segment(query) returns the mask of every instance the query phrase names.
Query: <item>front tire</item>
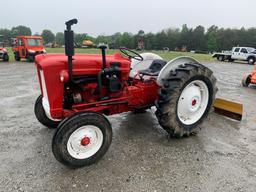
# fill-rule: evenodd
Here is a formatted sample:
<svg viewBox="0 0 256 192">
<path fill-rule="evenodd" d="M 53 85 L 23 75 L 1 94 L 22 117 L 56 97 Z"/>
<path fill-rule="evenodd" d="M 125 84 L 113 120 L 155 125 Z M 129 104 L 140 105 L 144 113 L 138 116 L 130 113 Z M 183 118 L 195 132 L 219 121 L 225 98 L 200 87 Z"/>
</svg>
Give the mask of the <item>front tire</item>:
<svg viewBox="0 0 256 192">
<path fill-rule="evenodd" d="M 108 149 L 111 143 L 112 139 L 112 130 L 111 126 L 109 122 L 103 115 L 93 112 L 82 112 L 68 118 L 61 123 L 56 132 L 53 138 L 52 143 L 52 150 L 55 157 L 58 161 L 67 166 L 77 168 L 75 167 L 79 167 L 88 166 L 96 162 L 104 156 Z"/>
<path fill-rule="evenodd" d="M 170 76 L 165 81 L 159 95 L 159 99 L 157 102 L 157 108 L 156 115 L 161 126 L 172 136 L 179 138 L 186 135 L 187 136 L 191 134 L 200 123 L 205 119 L 209 112 L 212 106 L 215 99 L 215 95 L 217 91 L 216 84 L 216 79 L 213 75 L 211 70 L 200 64 L 196 63 L 192 64 L 187 64 L 181 65 L 175 70 L 170 72 Z"/>
<path fill-rule="evenodd" d="M 42 95 L 40 95 L 37 99 L 34 106 L 34 112 L 37 119 L 40 123 L 47 127 L 51 129 L 57 128 L 58 124 L 59 126 L 60 121 L 56 121 L 52 120 L 49 118 L 47 116 L 43 107 L 42 102 Z"/>
</svg>

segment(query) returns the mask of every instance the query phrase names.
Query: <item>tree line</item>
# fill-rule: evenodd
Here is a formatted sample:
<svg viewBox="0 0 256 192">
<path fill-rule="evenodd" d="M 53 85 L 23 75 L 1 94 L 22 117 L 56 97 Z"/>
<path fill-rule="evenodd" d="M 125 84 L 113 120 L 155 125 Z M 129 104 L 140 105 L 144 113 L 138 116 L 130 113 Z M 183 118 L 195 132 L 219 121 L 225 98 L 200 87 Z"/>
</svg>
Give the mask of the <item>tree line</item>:
<svg viewBox="0 0 256 192">
<path fill-rule="evenodd" d="M 206 29 L 200 25 L 194 28 L 190 28 L 185 24 L 180 28 L 171 28 L 160 31 L 156 33 L 151 33 L 153 32 L 146 33 L 141 29 L 136 35 L 128 32 L 121 33 L 119 32 L 112 35 L 100 35 L 96 37 L 89 36 L 87 33 L 83 33 L 75 34 L 75 41 L 77 45 L 81 45 L 84 40 L 91 40 L 96 44 L 101 43 L 105 43 L 114 49 L 123 46 L 128 48 L 135 49 L 138 47 L 138 42 L 143 42 L 145 50 L 164 50 L 162 49 L 191 51 L 192 50 L 200 52 L 211 52 L 225 50 L 230 50 L 234 46 L 243 46 L 256 47 L 256 28 L 251 28 L 247 29 L 243 28 L 239 29 L 221 28 L 214 25 Z M 11 39 L 19 35 L 32 35 L 31 28 L 24 26 L 18 26 L 11 29 L 0 29 L 0 35 L 4 35 L 5 41 L 11 43 Z M 45 44 L 52 43 L 56 43 L 60 45 L 64 45 L 64 32 L 59 32 L 55 34 L 50 30 L 46 29 L 40 34 L 37 33 L 33 35 L 39 35 L 43 37 Z"/>
</svg>

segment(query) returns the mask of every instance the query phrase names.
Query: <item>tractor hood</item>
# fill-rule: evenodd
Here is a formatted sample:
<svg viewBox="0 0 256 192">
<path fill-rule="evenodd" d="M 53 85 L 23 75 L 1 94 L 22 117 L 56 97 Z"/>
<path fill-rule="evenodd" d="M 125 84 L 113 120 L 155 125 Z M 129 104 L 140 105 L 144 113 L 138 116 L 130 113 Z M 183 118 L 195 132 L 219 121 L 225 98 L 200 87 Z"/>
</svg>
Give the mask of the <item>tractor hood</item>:
<svg viewBox="0 0 256 192">
<path fill-rule="evenodd" d="M 35 61 L 37 69 L 41 91 L 45 102 L 45 106 L 50 106 L 49 113 L 53 119 L 58 119 L 62 117 L 62 110 L 64 90 L 64 83 L 68 81 L 69 77 L 68 64 L 68 59 L 66 55 L 62 54 L 40 54 L 35 57 Z M 73 58 L 73 76 L 78 78 L 88 76 L 92 76 L 96 77 L 102 69 L 102 55 L 98 54 L 76 54 Z M 106 68 L 110 67 L 110 65 L 114 65 L 119 67 L 121 74 L 122 81 L 128 80 L 130 68 L 131 63 L 129 59 L 125 58 L 119 53 L 114 55 L 110 55 L 106 56 Z"/>
<path fill-rule="evenodd" d="M 102 56 L 99 54 L 76 54 L 73 58 L 73 63 L 74 75 L 77 75 L 94 74 L 98 73 L 102 68 Z M 36 58 L 35 62 L 39 69 L 43 69 L 43 70 L 54 67 L 63 70 L 68 70 L 68 59 L 66 55 L 64 54 L 40 54 L 42 55 L 37 55 Z M 126 58 L 125 58 L 119 53 L 117 53 L 113 55 L 107 55 L 106 57 L 107 67 L 109 67 L 111 63 L 115 63 L 117 61 L 124 66 L 122 67 L 127 66 L 127 70 L 129 70 L 130 64 L 130 60 Z"/>
</svg>

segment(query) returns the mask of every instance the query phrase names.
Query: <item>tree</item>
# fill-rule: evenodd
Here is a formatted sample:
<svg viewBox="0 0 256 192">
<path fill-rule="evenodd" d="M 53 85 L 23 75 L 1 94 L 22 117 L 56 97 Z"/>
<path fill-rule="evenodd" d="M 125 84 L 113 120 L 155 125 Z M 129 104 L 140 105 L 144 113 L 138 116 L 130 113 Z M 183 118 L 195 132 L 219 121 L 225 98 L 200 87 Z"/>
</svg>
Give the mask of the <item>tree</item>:
<svg viewBox="0 0 256 192">
<path fill-rule="evenodd" d="M 11 29 L 12 37 L 20 36 L 22 35 L 26 36 L 30 36 L 32 33 L 30 28 L 25 26 L 19 25 L 21 26 L 14 27 Z"/>
<path fill-rule="evenodd" d="M 207 41 L 206 39 L 207 43 L 206 43 L 207 45 L 207 50 L 211 52 L 217 51 L 218 47 L 217 41 L 217 37 L 218 27 L 214 25 L 212 26 L 207 30 L 206 37 Z"/>
<path fill-rule="evenodd" d="M 192 29 L 189 29 L 185 23 L 182 27 L 182 29 L 180 33 L 180 37 L 178 42 L 177 47 L 181 48 L 186 47 L 189 51 L 191 48 L 191 38 L 193 34 L 193 33 Z"/>
<path fill-rule="evenodd" d="M 74 39 L 75 43 L 77 46 L 81 46 L 83 41 L 86 39 L 87 35 L 86 33 L 81 33 L 83 34 L 75 34 Z"/>
<path fill-rule="evenodd" d="M 64 33 L 60 32 L 59 31 L 56 35 L 55 40 L 58 45 L 64 45 Z"/>
<path fill-rule="evenodd" d="M 11 30 L 7 29 L 0 29 L 0 35 L 3 35 L 3 41 L 8 44 L 10 45 L 11 41 L 12 33 L 11 35 Z"/>
<path fill-rule="evenodd" d="M 199 25 L 200 26 L 198 26 L 193 30 L 193 34 L 191 38 L 192 42 L 191 47 L 191 49 L 196 50 L 202 51 L 206 50 L 206 46 L 205 31 L 204 27 Z"/>
<path fill-rule="evenodd" d="M 55 40 L 55 35 L 49 30 L 45 29 L 45 31 L 44 29 L 41 35 L 43 37 L 44 41 L 46 44 L 49 43 L 53 43 Z"/>
</svg>

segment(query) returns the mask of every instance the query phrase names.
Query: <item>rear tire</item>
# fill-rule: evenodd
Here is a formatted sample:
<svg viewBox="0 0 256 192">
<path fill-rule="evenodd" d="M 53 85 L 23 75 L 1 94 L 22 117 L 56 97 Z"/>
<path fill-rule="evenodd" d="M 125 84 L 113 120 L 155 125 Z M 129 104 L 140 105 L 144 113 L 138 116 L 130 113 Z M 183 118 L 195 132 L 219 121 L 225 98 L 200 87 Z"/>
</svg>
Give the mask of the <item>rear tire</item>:
<svg viewBox="0 0 256 192">
<path fill-rule="evenodd" d="M 112 140 L 112 130 L 111 126 L 109 122 L 103 115 L 93 112 L 82 112 L 68 118 L 61 123 L 56 132 L 53 138 L 52 143 L 52 150 L 55 157 L 59 162 L 67 166 L 72 167 L 79 167 L 88 166 L 95 163 L 103 157 L 109 148 Z"/>
<path fill-rule="evenodd" d="M 42 102 L 42 95 L 40 95 L 37 99 L 34 106 L 34 112 L 37 119 L 41 124 L 49 128 L 49 129 L 53 129 L 58 127 L 58 126 L 61 121 L 54 121 L 48 118 L 43 107 Z"/>
<path fill-rule="evenodd" d="M 244 76 L 243 75 L 242 84 L 244 87 L 248 87 L 251 82 L 251 74 L 246 74 Z"/>
<path fill-rule="evenodd" d="M 224 56 L 221 55 L 216 58 L 220 61 L 224 61 L 225 60 Z"/>
<path fill-rule="evenodd" d="M 253 65 L 255 62 L 255 58 L 254 57 L 250 57 L 247 59 L 248 63 L 248 64 Z"/>
<path fill-rule="evenodd" d="M 195 129 L 207 116 L 212 106 L 215 99 L 215 95 L 217 91 L 216 83 L 216 79 L 213 75 L 211 70 L 200 64 L 196 63 L 192 64 L 187 64 L 181 65 L 175 70 L 170 72 L 170 76 L 165 81 L 159 95 L 159 99 L 157 102 L 157 108 L 156 115 L 161 126 L 172 136 L 179 138 L 183 136 L 189 136 Z"/>
</svg>

